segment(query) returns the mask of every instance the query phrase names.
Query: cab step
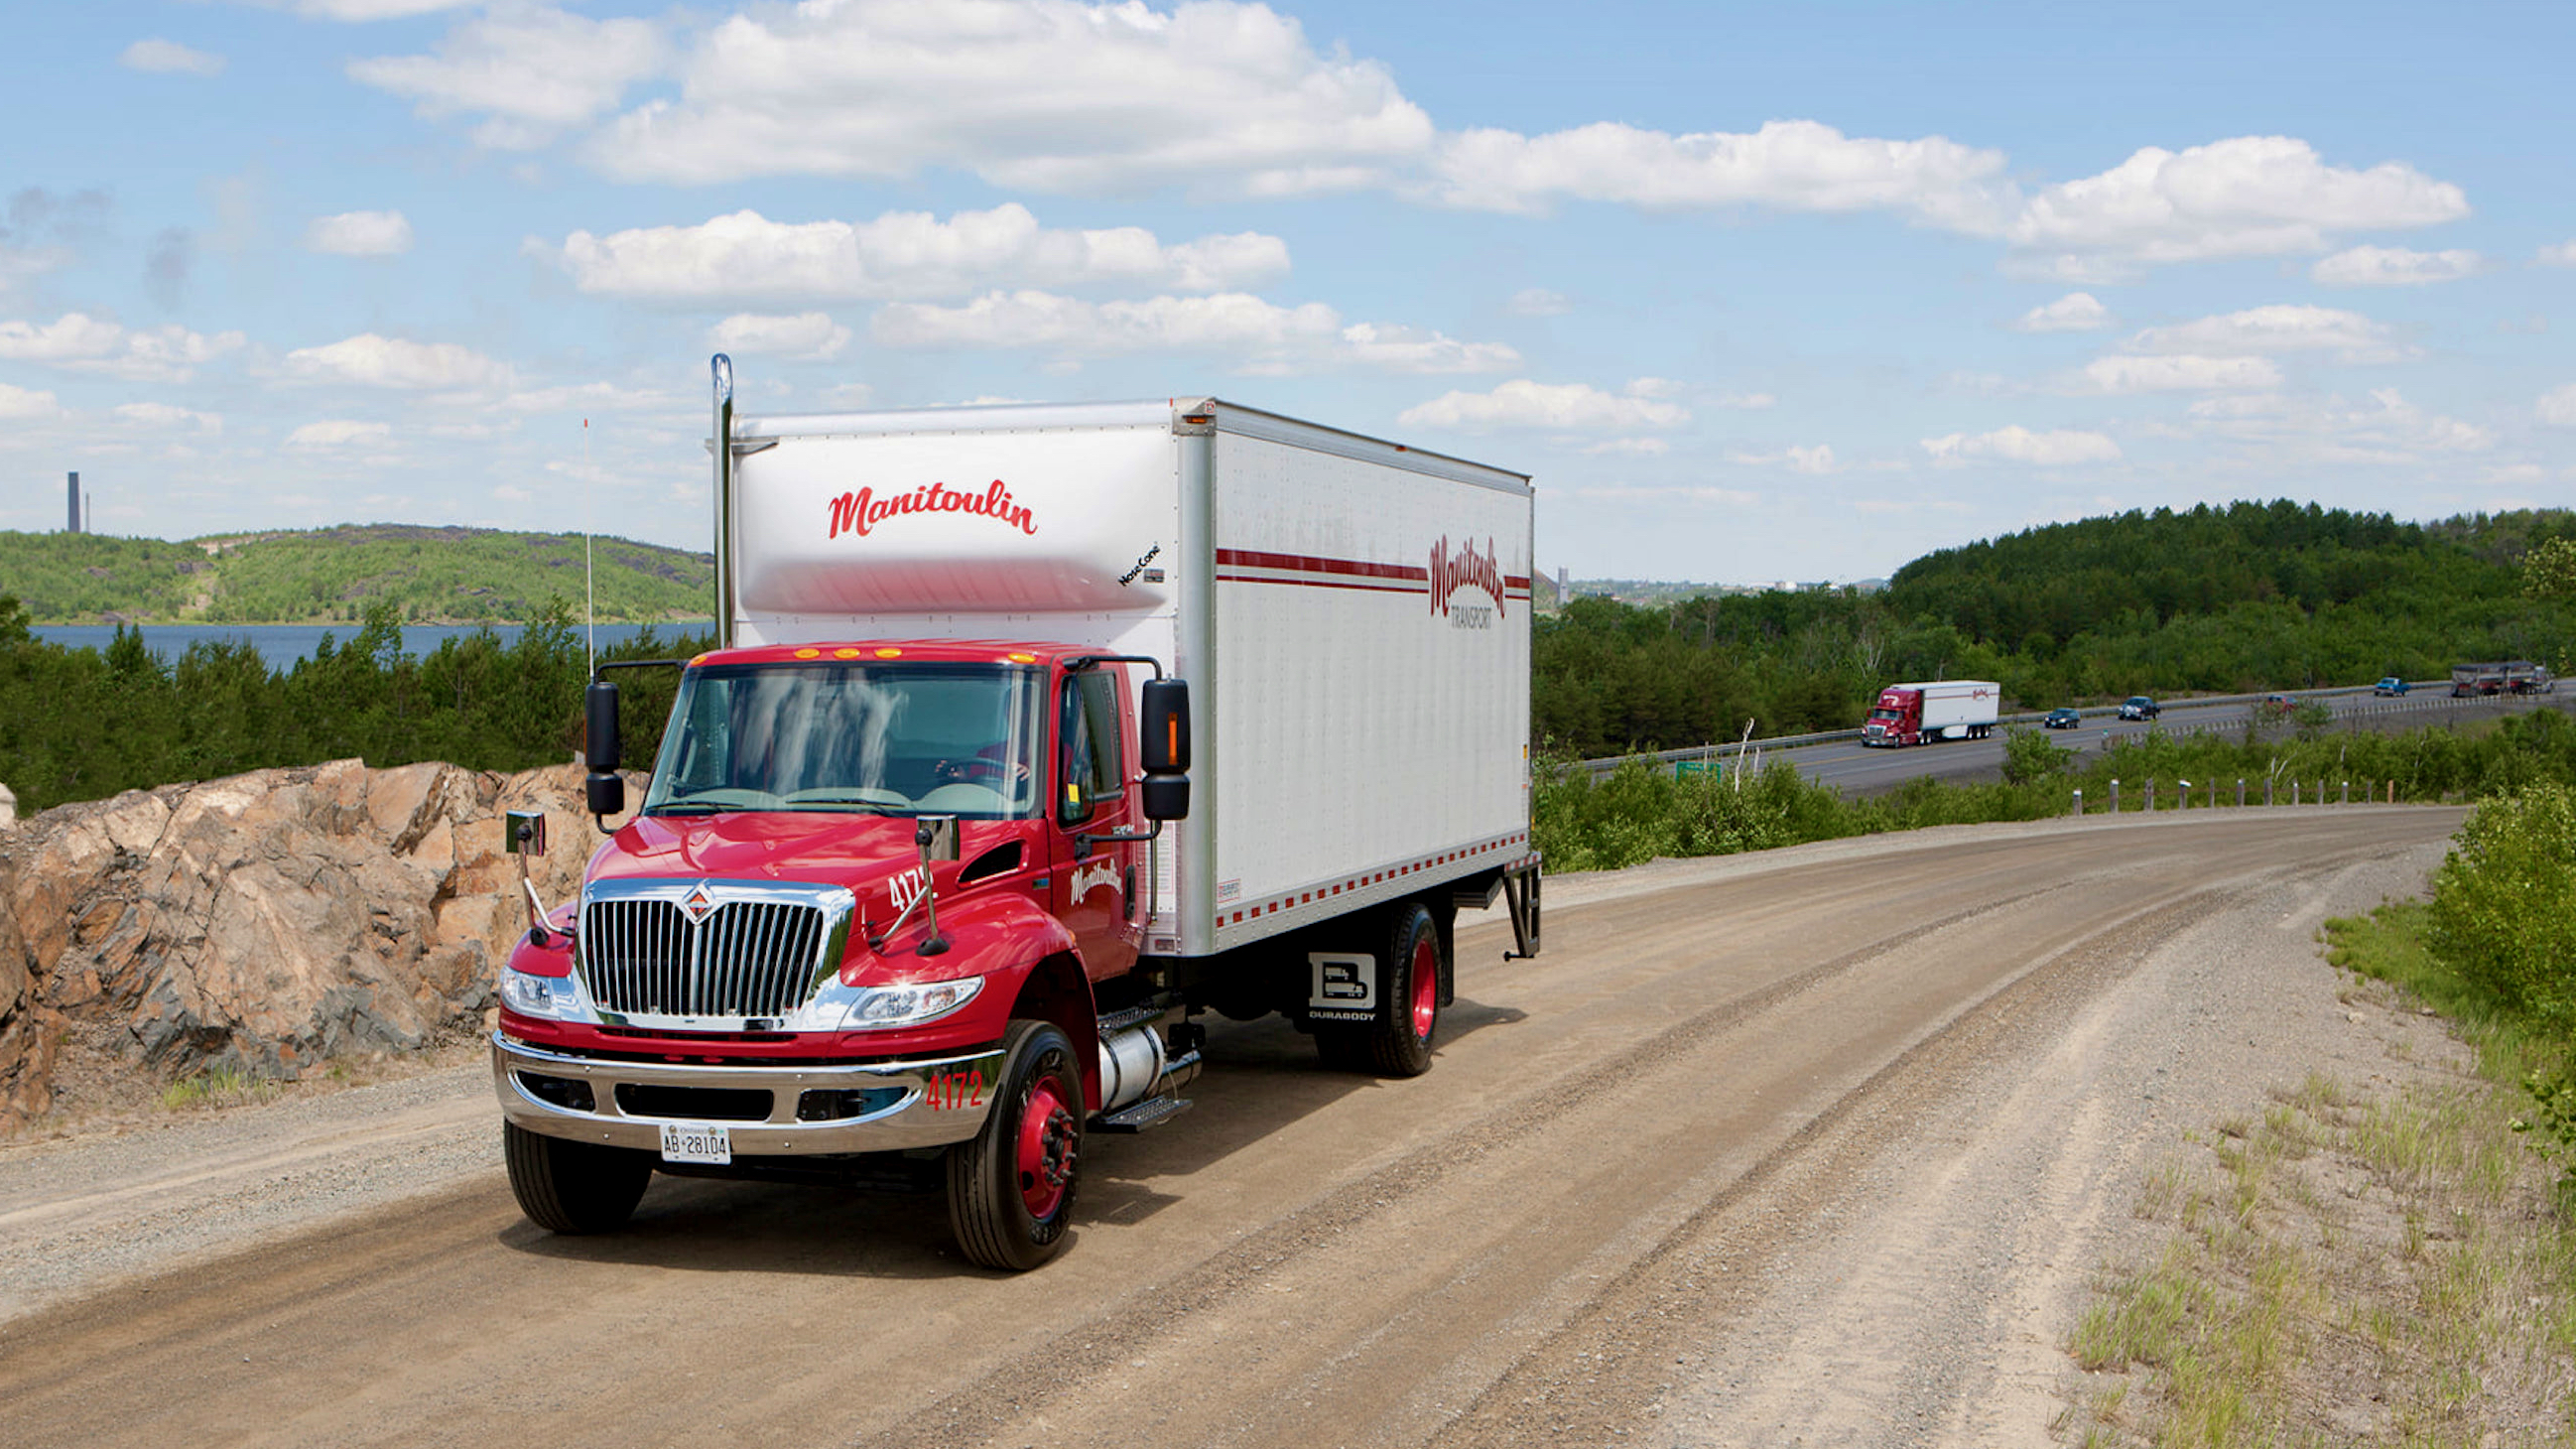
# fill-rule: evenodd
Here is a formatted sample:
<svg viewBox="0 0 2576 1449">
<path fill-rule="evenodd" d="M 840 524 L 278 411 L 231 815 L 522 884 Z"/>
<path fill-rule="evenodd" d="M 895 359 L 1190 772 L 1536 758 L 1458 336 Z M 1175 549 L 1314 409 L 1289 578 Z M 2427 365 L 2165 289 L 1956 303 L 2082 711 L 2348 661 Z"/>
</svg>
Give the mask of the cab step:
<svg viewBox="0 0 2576 1449">
<path fill-rule="evenodd" d="M 1102 1115 L 1094 1120 L 1094 1129 L 1106 1132 L 1133 1134 L 1161 1124 L 1192 1107 L 1192 1100 L 1169 1095 L 1145 1098 L 1115 1112 Z"/>
</svg>

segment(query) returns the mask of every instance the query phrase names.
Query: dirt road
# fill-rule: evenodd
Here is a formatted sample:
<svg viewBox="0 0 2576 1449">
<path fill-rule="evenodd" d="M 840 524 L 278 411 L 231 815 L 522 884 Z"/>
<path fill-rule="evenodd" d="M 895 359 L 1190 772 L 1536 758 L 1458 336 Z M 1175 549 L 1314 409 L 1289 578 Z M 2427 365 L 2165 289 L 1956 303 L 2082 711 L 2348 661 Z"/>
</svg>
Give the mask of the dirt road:
<svg viewBox="0 0 2576 1449">
<path fill-rule="evenodd" d="M 1011 1279 L 967 1268 L 948 1250 L 940 1199 L 661 1179 L 624 1235 L 555 1240 L 520 1220 L 499 1172 L 486 1086 L 468 1068 L 328 1112 L 0 1153 L 0 1444 L 21 1445 L 852 1443 L 894 1445 L 2044 1444 L 2068 1376 L 2064 1331 L 2154 1152 L 2314 1068 L 2361 1084 L 2416 1047 L 2388 1045 L 2419 1025 L 2347 1010 L 2311 939 L 2318 920 L 2419 889 L 2458 812 L 2357 807 L 2208 813 L 1940 831 L 1552 882 L 1547 955 L 1505 965 L 1495 924 L 1461 930 L 1460 996 L 1430 1076 L 1404 1083 L 1333 1076 L 1279 1023 L 1216 1024 L 1193 1113 L 1141 1138 L 1093 1137 L 1078 1244 L 1048 1269 Z"/>
</svg>

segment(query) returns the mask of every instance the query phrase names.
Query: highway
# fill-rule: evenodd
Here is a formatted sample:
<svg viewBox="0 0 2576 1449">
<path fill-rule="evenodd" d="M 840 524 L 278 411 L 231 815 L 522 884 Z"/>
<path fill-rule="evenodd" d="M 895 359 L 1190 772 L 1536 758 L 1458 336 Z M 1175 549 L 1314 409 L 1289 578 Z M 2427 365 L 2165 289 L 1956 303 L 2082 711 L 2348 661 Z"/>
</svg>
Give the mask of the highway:
<svg viewBox="0 0 2576 1449">
<path fill-rule="evenodd" d="M 1810 779 L 1834 785 L 1849 796 L 1880 794 L 1920 775 L 1958 782 L 1999 779 L 2006 727 L 2000 725 L 1990 738 L 1897 749 L 1864 747 L 1855 740 L 1835 740 L 1781 749 L 1756 740 L 1751 747 L 1762 767 L 1785 757 Z M 2453 726 L 2539 708 L 2576 708 L 2576 693 L 2453 699 L 2445 688 L 2419 688 L 2406 696 L 2390 698 L 2363 692 L 2292 692 L 2289 698 L 2320 702 L 2334 714 L 2332 729 L 2386 732 Z M 2221 732 L 2240 738 L 2258 705 L 2241 697 L 2207 703 L 2167 702 L 2159 719 L 2151 722 L 2120 721 L 2107 709 L 2088 712 L 2078 728 L 2048 732 L 2054 743 L 2088 756 L 2107 749 L 2116 740 L 2141 738 L 2154 729 L 2170 735 Z M 2265 738 L 2288 738 L 2292 732 L 2285 722 L 2263 725 Z M 1716 748 L 1715 757 L 1731 767 L 1737 751 L 1732 744 Z"/>
</svg>

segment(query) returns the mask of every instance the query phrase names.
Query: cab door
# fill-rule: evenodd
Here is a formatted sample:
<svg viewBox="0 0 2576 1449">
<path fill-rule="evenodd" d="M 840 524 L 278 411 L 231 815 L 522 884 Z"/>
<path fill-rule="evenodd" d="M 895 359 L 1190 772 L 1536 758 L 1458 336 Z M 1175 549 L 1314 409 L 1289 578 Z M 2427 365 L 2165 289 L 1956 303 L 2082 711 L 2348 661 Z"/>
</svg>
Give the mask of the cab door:
<svg viewBox="0 0 2576 1449">
<path fill-rule="evenodd" d="M 1059 688 L 1050 816 L 1054 824 L 1051 869 L 1053 910 L 1075 935 L 1089 978 L 1099 980 L 1125 973 L 1137 960 L 1143 927 L 1137 896 L 1140 845 L 1095 837 L 1129 831 L 1137 820 L 1128 764 L 1134 722 L 1121 666 L 1106 665 L 1065 674 Z"/>
</svg>

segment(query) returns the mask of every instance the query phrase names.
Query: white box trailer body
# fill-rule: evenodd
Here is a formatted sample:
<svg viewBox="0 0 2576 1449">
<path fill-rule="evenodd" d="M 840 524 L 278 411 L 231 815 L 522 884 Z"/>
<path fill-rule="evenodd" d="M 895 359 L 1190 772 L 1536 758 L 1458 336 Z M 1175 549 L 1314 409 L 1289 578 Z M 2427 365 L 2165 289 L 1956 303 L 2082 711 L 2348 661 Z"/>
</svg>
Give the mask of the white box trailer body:
<svg viewBox="0 0 2576 1449">
<path fill-rule="evenodd" d="M 726 591 L 738 645 L 914 638 L 1041 639 L 1154 658 L 1191 685 L 1196 747 L 1191 811 L 1153 847 L 1145 954 L 1205 956 L 1519 860 L 1530 854 L 1528 740 L 1532 495 L 1528 477 L 1217 401 L 1187 398 L 1165 402 L 736 418 Z"/>
<path fill-rule="evenodd" d="M 1990 727 L 1999 721 L 2000 685 L 1992 681 L 1957 680 L 1907 684 L 1898 687 L 1920 691 L 1924 732 L 1946 739 L 1965 738 L 1965 730 L 1978 727 Z"/>
</svg>

